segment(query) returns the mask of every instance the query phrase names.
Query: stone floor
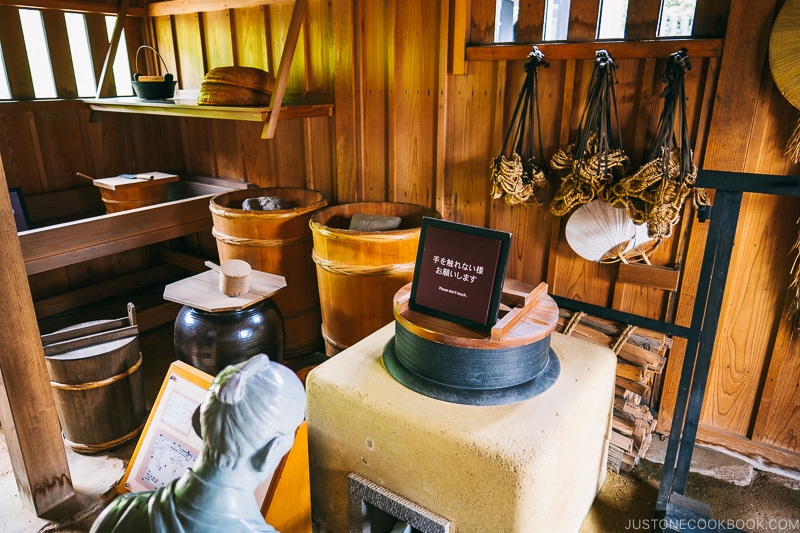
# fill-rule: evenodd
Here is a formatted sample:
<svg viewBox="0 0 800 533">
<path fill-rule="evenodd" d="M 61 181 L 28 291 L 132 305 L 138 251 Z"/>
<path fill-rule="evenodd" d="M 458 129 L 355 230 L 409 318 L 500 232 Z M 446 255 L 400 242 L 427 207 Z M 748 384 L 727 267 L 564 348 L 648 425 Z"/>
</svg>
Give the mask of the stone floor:
<svg viewBox="0 0 800 533">
<path fill-rule="evenodd" d="M 710 505 L 713 519 L 736 524 L 739 528 L 752 533 L 794 531 L 800 533 L 800 472 L 768 472 L 756 469 L 749 463 L 714 450 L 696 448 L 686 496 Z M 66 532 L 87 532 L 95 516 L 113 496 L 135 446 L 131 443 L 109 453 L 91 456 L 78 454 L 69 450 L 67 454 L 77 498 L 72 515 L 59 522 L 50 522 L 37 517 L 23 506 L 19 498 L 4 439 L 0 433 L 0 522 L 5 533 Z M 579 533 L 614 533 L 628 531 L 651 531 L 655 529 L 653 517 L 666 443 L 656 438 L 646 458 L 631 472 L 619 473 L 609 472 L 608 477 Z M 150 407 L 157 394 L 172 359 L 172 326 L 165 326 L 141 335 L 141 350 L 144 356 L 145 393 Z"/>
</svg>

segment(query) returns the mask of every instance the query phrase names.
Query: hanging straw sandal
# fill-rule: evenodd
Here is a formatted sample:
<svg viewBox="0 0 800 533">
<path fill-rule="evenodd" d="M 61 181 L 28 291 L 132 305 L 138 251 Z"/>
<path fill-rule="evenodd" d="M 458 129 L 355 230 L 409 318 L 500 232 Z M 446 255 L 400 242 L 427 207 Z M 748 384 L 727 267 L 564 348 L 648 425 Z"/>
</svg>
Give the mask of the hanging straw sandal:
<svg viewBox="0 0 800 533">
<path fill-rule="evenodd" d="M 541 192 L 549 188 L 549 182 L 546 177 L 546 171 L 540 166 L 546 164 L 542 148 L 538 100 L 538 82 L 537 71 L 540 66 L 548 66 L 541 51 L 535 45 L 525 64 L 526 75 L 500 154 L 491 162 L 491 197 L 495 199 L 503 197 L 508 205 L 542 205 Z M 539 165 L 535 157 L 537 149 L 536 138 L 538 136 Z"/>
<path fill-rule="evenodd" d="M 574 143 L 557 151 L 551 159 L 550 165 L 559 180 L 558 188 L 550 206 L 551 212 L 557 216 L 564 216 L 579 206 L 587 203 L 600 195 L 603 189 L 619 180 L 627 174 L 628 158 L 621 146 L 621 134 L 614 138 L 612 124 L 612 114 L 619 132 L 619 121 L 614 88 L 616 64 L 606 50 L 597 50 L 591 85 Z"/>
<path fill-rule="evenodd" d="M 679 221 L 684 202 L 690 194 L 696 207 L 710 203 L 703 189 L 695 187 L 697 169 L 692 160 L 692 151 L 686 113 L 685 84 L 685 71 L 692 69 L 686 49 L 682 49 L 668 56 L 665 73 L 660 80 L 666 84 L 660 96 L 665 100 L 659 122 L 657 135 L 647 157 L 647 162 L 634 174 L 625 178 L 606 190 L 603 195 L 605 200 L 612 205 L 624 208 L 637 224 L 646 223 L 650 237 L 662 240 L 671 236 L 674 225 Z M 676 139 L 675 128 L 676 118 L 680 123 L 680 140 Z"/>
</svg>

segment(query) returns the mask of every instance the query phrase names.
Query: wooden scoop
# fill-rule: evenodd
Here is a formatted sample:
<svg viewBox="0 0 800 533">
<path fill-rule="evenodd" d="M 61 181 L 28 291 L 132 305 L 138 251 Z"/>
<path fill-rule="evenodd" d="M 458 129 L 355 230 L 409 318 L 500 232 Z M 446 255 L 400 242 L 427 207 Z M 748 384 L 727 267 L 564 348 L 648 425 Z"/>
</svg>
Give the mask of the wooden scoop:
<svg viewBox="0 0 800 533">
<path fill-rule="evenodd" d="M 220 274 L 219 286 L 219 290 L 226 295 L 231 297 L 244 295 L 249 292 L 249 275 L 251 271 L 251 267 L 246 261 L 240 260 L 230 260 L 223 262 L 221 266 L 206 260 L 205 265 L 214 270 Z"/>
</svg>

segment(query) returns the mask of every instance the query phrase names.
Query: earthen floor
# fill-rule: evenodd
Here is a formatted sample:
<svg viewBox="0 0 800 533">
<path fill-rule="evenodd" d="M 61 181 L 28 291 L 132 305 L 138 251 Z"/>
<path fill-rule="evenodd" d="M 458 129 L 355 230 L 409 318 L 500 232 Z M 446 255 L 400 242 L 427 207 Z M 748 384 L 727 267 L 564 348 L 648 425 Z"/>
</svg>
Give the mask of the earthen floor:
<svg viewBox="0 0 800 533">
<path fill-rule="evenodd" d="M 751 465 L 715 451 L 697 448 L 686 496 L 711 505 L 713 519 L 737 525 L 741 529 L 755 533 L 800 531 L 800 472 L 771 472 L 755 469 Z M 67 454 L 74 486 L 78 497 L 69 517 L 53 522 L 41 519 L 23 506 L 19 496 L 3 436 L 0 441 L 0 520 L 2 531 L 9 533 L 64 532 L 87 532 L 97 514 L 113 496 L 135 446 L 131 443 L 112 452 L 91 456 L 78 454 L 68 449 Z M 655 505 L 662 469 L 663 453 L 667 443 L 656 440 L 647 457 L 630 472 L 616 473 L 610 472 L 579 533 L 613 533 L 629 531 L 654 531 L 656 525 L 653 519 Z M 144 356 L 145 395 L 150 409 L 174 356 L 171 326 L 167 325 L 140 335 L 141 350 Z"/>
</svg>

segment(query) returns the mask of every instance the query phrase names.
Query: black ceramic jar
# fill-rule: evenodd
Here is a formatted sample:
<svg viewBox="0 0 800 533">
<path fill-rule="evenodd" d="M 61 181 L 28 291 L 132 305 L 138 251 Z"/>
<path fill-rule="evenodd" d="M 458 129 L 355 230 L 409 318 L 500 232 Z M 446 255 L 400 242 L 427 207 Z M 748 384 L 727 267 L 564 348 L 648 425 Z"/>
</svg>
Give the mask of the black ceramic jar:
<svg viewBox="0 0 800 533">
<path fill-rule="evenodd" d="M 259 353 L 265 353 L 274 361 L 282 362 L 284 354 L 284 326 L 282 317 L 276 305 L 268 298 L 258 303 L 243 309 L 217 312 L 209 312 L 186 306 L 181 309 L 175 321 L 174 334 L 175 353 L 178 359 L 214 376 L 227 366 L 244 361 Z"/>
</svg>

